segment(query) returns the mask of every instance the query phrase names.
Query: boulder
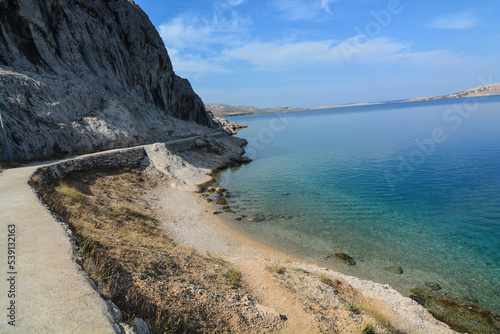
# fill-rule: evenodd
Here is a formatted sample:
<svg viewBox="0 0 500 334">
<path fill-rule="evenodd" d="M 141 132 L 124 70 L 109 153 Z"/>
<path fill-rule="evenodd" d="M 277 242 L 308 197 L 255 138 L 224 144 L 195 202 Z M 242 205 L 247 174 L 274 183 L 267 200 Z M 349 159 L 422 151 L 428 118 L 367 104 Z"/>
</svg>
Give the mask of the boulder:
<svg viewBox="0 0 500 334">
<path fill-rule="evenodd" d="M 430 282 L 426 282 L 423 284 L 431 290 L 434 291 L 438 291 L 442 289 L 442 288 L 438 283 Z"/>
<path fill-rule="evenodd" d="M 227 206 L 227 200 L 226 202 L 225 198 L 218 198 L 216 202 L 216 204 L 225 206 L 226 204 Z"/>
<path fill-rule="evenodd" d="M 410 290 L 411 294 L 410 297 L 423 306 L 437 319 L 449 325 L 454 330 L 459 332 L 468 333 L 496 334 L 500 332 L 500 314 L 491 311 L 480 307 L 472 303 L 460 301 L 446 295 L 434 292 L 424 288 L 415 288 Z"/>
<path fill-rule="evenodd" d="M 335 253 L 336 257 L 344 262 L 349 265 L 355 265 L 356 263 L 354 259 L 348 255 L 344 253 Z"/>
<path fill-rule="evenodd" d="M 265 216 L 261 214 L 259 214 L 252 217 L 249 217 L 247 220 L 250 222 L 261 222 L 265 220 Z"/>
<path fill-rule="evenodd" d="M 149 328 L 146 322 L 140 318 L 134 318 L 132 322 L 136 334 L 150 334 Z"/>
<path fill-rule="evenodd" d="M 388 267 L 384 269 L 386 270 L 393 273 L 398 274 L 403 274 L 403 270 L 402 267 Z"/>
<path fill-rule="evenodd" d="M 209 145 L 208 144 L 207 142 L 203 140 L 198 138 L 198 139 L 195 140 L 195 146 L 199 148 L 205 147 Z"/>
</svg>

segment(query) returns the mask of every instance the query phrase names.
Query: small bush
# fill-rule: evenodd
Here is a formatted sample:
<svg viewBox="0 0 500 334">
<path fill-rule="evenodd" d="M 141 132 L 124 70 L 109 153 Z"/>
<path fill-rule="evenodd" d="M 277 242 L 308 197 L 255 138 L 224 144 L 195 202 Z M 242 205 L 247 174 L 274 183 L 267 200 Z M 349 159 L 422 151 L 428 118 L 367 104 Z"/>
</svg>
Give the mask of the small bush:
<svg viewBox="0 0 500 334">
<path fill-rule="evenodd" d="M 224 275 L 232 286 L 234 288 L 240 287 L 242 276 L 241 272 L 235 269 L 231 269 L 224 273 Z"/>
<path fill-rule="evenodd" d="M 325 275 L 321 275 L 319 276 L 318 277 L 319 281 L 324 284 L 331 286 L 333 286 L 333 283 L 331 279 Z"/>
<path fill-rule="evenodd" d="M 269 272 L 273 272 L 281 275 L 285 273 L 286 272 L 286 268 L 283 266 L 272 266 L 274 267 L 267 266 L 266 268 Z"/>
<path fill-rule="evenodd" d="M 361 330 L 360 333 L 363 334 L 375 334 L 375 327 L 371 324 L 367 323 L 369 324 L 364 324 L 361 326 Z"/>
</svg>

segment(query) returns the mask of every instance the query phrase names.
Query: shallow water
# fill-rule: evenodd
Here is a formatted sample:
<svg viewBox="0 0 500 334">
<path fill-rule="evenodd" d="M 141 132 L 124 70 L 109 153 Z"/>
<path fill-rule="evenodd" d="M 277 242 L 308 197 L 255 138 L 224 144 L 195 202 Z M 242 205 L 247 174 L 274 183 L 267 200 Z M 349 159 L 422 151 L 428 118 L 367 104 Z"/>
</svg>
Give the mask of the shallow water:
<svg viewBox="0 0 500 334">
<path fill-rule="evenodd" d="M 237 117 L 231 119 L 250 126 L 237 134 L 249 141 L 246 153 L 255 160 L 250 164 L 223 172 L 220 176 L 219 185 L 232 191 L 236 196 L 229 200 L 239 213 L 249 216 L 261 213 L 267 215 L 264 222 L 233 221 L 232 225 L 244 233 L 267 244 L 318 264 L 366 279 L 390 284 L 405 295 L 412 288 L 428 282 L 440 283 L 443 292 L 460 299 L 474 302 L 500 313 L 500 97 L 492 97 L 391 104 Z M 347 266 L 335 259 L 335 252 L 347 253 L 357 261 L 356 266 Z M 399 275 L 384 270 L 390 266 L 401 266 L 405 274 Z"/>
</svg>

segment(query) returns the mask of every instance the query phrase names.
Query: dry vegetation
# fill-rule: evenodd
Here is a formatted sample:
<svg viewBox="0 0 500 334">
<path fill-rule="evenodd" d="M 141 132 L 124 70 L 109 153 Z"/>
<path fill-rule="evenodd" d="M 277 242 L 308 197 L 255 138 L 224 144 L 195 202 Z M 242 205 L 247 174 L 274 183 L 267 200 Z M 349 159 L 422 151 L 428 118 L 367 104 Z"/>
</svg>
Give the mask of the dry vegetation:
<svg viewBox="0 0 500 334">
<path fill-rule="evenodd" d="M 129 322 L 135 317 L 143 318 L 148 324 L 152 333 L 209 333 L 249 332 L 256 333 L 279 331 L 285 324 L 284 319 L 261 312 L 255 307 L 256 302 L 249 294 L 241 272 L 222 259 L 211 255 L 202 255 L 193 250 L 180 247 L 167 237 L 150 204 L 153 188 L 159 183 L 169 184 L 168 178 L 153 168 L 145 170 L 101 170 L 71 173 L 64 179 L 37 188 L 53 211 L 61 216 L 69 225 L 78 241 L 81 264 L 91 278 L 97 285 L 102 296 L 113 301 L 122 310 L 125 322 Z M 350 333 L 397 333 L 376 301 L 365 299 L 349 285 L 326 275 L 316 275 L 296 266 L 292 263 L 266 259 L 268 275 L 293 294 L 294 298 L 305 312 L 313 316 L 315 332 Z"/>
<path fill-rule="evenodd" d="M 80 259 L 84 268 L 96 283 L 102 296 L 113 301 L 122 310 L 126 323 L 137 316 L 145 320 L 153 333 L 237 332 L 246 331 L 259 332 L 280 327 L 279 320 L 263 316 L 254 307 L 255 302 L 248 296 L 241 279 L 241 273 L 220 258 L 201 255 L 192 250 L 179 247 L 165 235 L 152 210 L 144 199 L 147 189 L 155 183 L 146 171 L 126 170 L 104 170 L 72 173 L 63 180 L 51 183 L 37 189 L 54 212 L 61 216 L 69 225 L 78 240 Z"/>
<path fill-rule="evenodd" d="M 318 325 L 319 332 L 338 333 L 389 333 L 400 334 L 403 333 L 394 328 L 389 320 L 390 315 L 385 311 L 385 307 L 378 301 L 366 298 L 347 283 L 330 277 L 324 274 L 316 275 L 292 264 L 273 263 L 266 268 L 278 282 L 294 294 L 296 299 L 303 304 L 304 308 L 307 312 L 315 315 L 315 320 Z"/>
</svg>

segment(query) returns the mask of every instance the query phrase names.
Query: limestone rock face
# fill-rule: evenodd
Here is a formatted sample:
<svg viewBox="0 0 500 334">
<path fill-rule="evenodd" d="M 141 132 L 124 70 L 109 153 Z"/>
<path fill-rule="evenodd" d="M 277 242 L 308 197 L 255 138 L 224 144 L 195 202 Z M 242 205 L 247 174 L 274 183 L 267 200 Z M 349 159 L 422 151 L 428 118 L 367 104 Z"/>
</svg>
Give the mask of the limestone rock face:
<svg viewBox="0 0 500 334">
<path fill-rule="evenodd" d="M 189 82 L 175 75 L 170 59 L 161 38 L 145 13 L 133 1 L 123 0 L 0 0 L 0 107 L 14 158 L 27 159 L 53 154 L 70 153 L 128 146 L 166 140 L 185 135 L 181 130 L 187 126 L 177 126 L 177 119 L 196 122 L 203 127 L 212 127 L 212 121 L 201 100 L 193 91 Z M 3 136 L 0 136 L 0 159 L 6 159 Z M 204 132 L 199 128 L 193 132 Z"/>
</svg>

